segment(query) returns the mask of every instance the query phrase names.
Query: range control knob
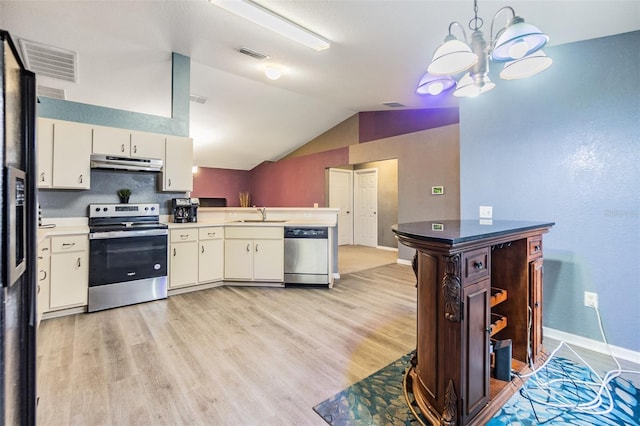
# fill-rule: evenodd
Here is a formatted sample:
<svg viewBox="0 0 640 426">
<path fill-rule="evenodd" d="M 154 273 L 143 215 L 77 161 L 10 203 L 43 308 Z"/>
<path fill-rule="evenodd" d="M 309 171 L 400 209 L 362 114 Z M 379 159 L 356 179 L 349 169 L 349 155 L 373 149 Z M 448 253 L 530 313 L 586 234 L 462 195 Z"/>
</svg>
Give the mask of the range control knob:
<svg viewBox="0 0 640 426">
<path fill-rule="evenodd" d="M 95 209 L 96 212 L 99 212 L 100 210 L 99 206 L 98 208 L 97 206 Z"/>
<path fill-rule="evenodd" d="M 104 207 L 103 210 L 105 212 L 109 209 L 106 207 Z"/>
</svg>

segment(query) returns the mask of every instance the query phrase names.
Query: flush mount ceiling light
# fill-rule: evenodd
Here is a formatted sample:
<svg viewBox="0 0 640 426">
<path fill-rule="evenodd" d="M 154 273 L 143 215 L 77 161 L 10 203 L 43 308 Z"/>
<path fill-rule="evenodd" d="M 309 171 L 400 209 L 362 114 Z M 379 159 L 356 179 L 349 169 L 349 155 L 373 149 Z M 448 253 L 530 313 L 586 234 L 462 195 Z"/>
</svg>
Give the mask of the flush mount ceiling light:
<svg viewBox="0 0 640 426">
<path fill-rule="evenodd" d="M 316 34 L 285 18 L 249 0 L 209 0 L 210 3 L 226 10 L 294 41 L 318 51 L 324 50 L 330 47 L 330 42 Z"/>
<path fill-rule="evenodd" d="M 278 80 L 282 75 L 282 71 L 280 68 L 273 66 L 266 66 L 264 70 L 265 75 L 268 79 L 273 80 Z"/>
<path fill-rule="evenodd" d="M 453 80 L 458 75 L 454 96 L 463 97 L 473 97 L 492 89 L 496 86 L 489 78 L 489 62 L 507 62 L 499 76 L 504 79 L 515 79 L 527 77 L 536 74 L 549 67 L 553 61 L 540 50 L 550 38 L 533 25 L 525 23 L 521 17 L 515 15 L 514 9 L 509 6 L 502 7 L 492 17 L 490 31 L 490 43 L 486 42 L 481 29 L 484 23 L 483 19 L 478 16 L 477 0 L 474 0 L 474 17 L 469 21 L 468 26 L 472 33 L 469 41 L 462 25 L 456 21 L 450 23 L 448 33 L 443 42 L 436 50 L 426 73 L 418 84 L 417 94 L 437 95 L 447 89 L 440 89 L 439 82 L 432 83 L 428 75 L 444 77 Z M 511 16 L 505 28 L 500 29 L 494 36 L 493 28 L 496 17 L 504 11 L 510 12 Z M 456 27 L 460 27 L 464 41 L 458 40 L 451 32 Z"/>
</svg>

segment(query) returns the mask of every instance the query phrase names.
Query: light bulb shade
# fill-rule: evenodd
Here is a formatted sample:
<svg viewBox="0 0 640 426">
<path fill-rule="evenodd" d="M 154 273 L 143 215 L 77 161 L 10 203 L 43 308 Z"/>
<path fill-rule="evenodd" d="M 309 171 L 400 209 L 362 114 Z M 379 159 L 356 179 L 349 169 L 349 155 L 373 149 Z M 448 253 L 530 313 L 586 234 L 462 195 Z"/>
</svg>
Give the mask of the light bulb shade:
<svg viewBox="0 0 640 426">
<path fill-rule="evenodd" d="M 514 17 L 511 22 L 512 22 L 502 33 L 495 43 L 491 56 L 491 60 L 499 62 L 503 62 L 521 58 L 526 56 L 542 48 L 548 42 L 549 37 L 533 25 L 525 23 L 523 19 L 519 17 Z"/>
<path fill-rule="evenodd" d="M 435 96 L 449 89 L 455 85 L 455 80 L 449 76 L 438 76 L 432 75 L 428 72 L 423 75 L 420 81 L 416 90 L 416 93 L 420 95 L 431 95 Z"/>
<path fill-rule="evenodd" d="M 450 75 L 462 72 L 474 65 L 478 60 L 477 56 L 466 43 L 452 37 L 446 41 L 436 49 L 432 60 L 427 70 L 431 75 Z"/>
<path fill-rule="evenodd" d="M 536 74 L 544 70 L 550 66 L 552 62 L 552 59 L 546 56 L 542 50 L 538 50 L 538 51 L 517 60 L 505 63 L 503 70 L 500 73 L 500 77 L 507 80 L 525 78 Z"/>
<path fill-rule="evenodd" d="M 495 84 L 486 75 L 481 79 L 480 84 L 476 84 L 476 83 L 469 73 L 466 73 L 460 80 L 457 85 L 457 87 L 453 94 L 454 96 L 459 97 L 475 97 L 483 93 L 485 93 L 495 88 Z"/>
</svg>

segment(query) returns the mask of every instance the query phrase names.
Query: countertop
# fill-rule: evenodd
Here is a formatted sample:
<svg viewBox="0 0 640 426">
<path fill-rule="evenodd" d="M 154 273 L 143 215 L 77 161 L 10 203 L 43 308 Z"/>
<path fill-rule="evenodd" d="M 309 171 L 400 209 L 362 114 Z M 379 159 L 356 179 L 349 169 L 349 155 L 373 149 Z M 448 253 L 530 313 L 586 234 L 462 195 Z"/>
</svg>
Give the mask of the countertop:
<svg viewBox="0 0 640 426">
<path fill-rule="evenodd" d="M 548 228 L 554 225 L 554 222 L 519 221 L 511 220 L 487 220 L 483 221 L 475 220 L 444 220 L 440 221 L 432 221 L 416 222 L 393 225 L 392 229 L 394 233 L 400 236 L 422 240 L 450 244 L 457 244 L 492 237 L 497 237 L 518 232 L 543 228 Z"/>
</svg>

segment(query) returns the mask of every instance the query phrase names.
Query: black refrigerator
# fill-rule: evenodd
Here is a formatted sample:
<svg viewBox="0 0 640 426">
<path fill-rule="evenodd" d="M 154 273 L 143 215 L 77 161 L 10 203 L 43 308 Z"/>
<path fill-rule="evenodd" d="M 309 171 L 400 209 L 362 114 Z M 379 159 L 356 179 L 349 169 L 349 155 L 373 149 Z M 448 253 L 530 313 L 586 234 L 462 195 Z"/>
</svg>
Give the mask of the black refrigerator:
<svg viewBox="0 0 640 426">
<path fill-rule="evenodd" d="M 2 202 L 0 229 L 2 237 L 0 248 L 1 269 L 0 309 L 0 424 L 21 425 L 35 424 L 36 402 L 35 356 L 36 330 L 36 262 L 37 220 L 36 205 L 35 114 L 36 97 L 35 92 L 35 75 L 25 68 L 8 32 L 0 30 L 2 79 L 0 83 L 0 109 L 2 107 L 0 164 L 2 168 L 0 175 L 0 187 Z"/>
</svg>

